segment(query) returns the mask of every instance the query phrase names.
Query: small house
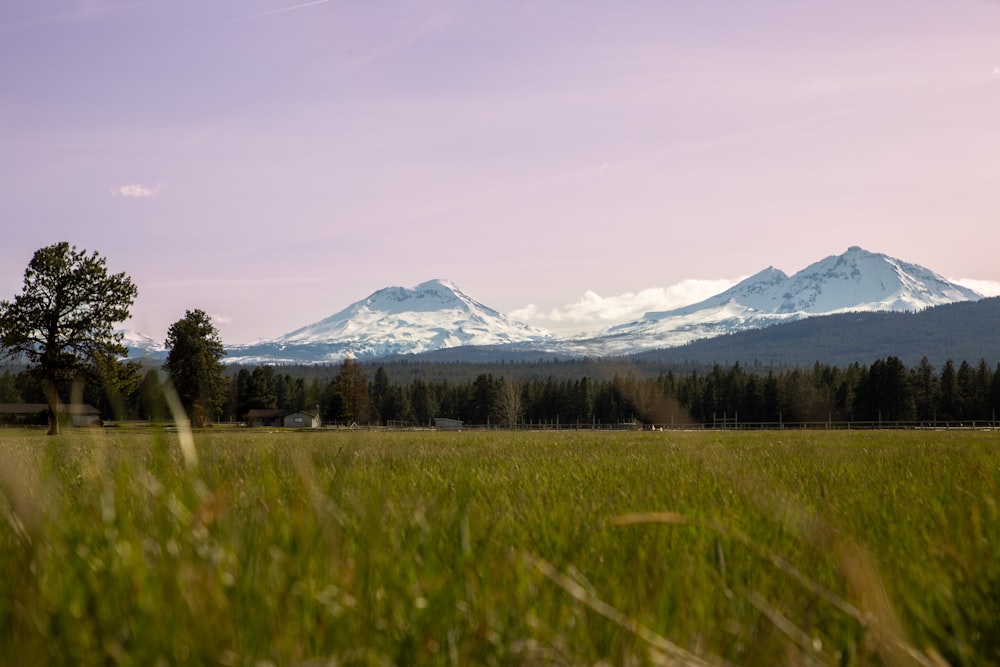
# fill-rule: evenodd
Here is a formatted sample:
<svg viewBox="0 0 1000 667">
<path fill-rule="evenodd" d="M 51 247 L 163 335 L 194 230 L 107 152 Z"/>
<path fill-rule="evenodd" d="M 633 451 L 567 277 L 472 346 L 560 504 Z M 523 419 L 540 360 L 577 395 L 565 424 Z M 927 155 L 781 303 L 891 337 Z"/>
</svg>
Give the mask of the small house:
<svg viewBox="0 0 1000 667">
<path fill-rule="evenodd" d="M 251 427 L 278 428 L 282 427 L 297 428 L 317 428 L 320 424 L 318 415 L 300 410 L 252 409 L 247 412 L 246 419 L 247 425 Z"/>
<path fill-rule="evenodd" d="M 59 406 L 69 414 L 72 426 L 79 427 L 100 426 L 102 423 L 99 410 L 88 404 L 71 404 L 67 406 Z"/>
<path fill-rule="evenodd" d="M 295 411 L 287 413 L 283 418 L 283 426 L 291 428 L 316 428 L 320 426 L 318 415 L 303 411 Z"/>
<path fill-rule="evenodd" d="M 283 424 L 282 419 L 288 411 L 284 410 L 270 409 L 250 409 L 246 415 L 246 421 L 248 426 L 253 427 L 281 427 Z"/>
<path fill-rule="evenodd" d="M 48 416 L 48 405 L 44 403 L 5 403 L 0 405 L 0 422 L 24 425 L 39 424 L 46 424 Z M 75 427 L 101 426 L 100 411 L 88 404 L 65 404 L 59 403 L 60 415 L 69 414 L 69 423 Z"/>
<path fill-rule="evenodd" d="M 2 403 L 0 406 L 0 423 L 16 425 L 44 425 L 47 421 L 48 406 L 43 403 Z"/>
<path fill-rule="evenodd" d="M 447 418 L 435 418 L 435 426 L 438 431 L 461 431 L 464 423 L 462 420 Z"/>
</svg>

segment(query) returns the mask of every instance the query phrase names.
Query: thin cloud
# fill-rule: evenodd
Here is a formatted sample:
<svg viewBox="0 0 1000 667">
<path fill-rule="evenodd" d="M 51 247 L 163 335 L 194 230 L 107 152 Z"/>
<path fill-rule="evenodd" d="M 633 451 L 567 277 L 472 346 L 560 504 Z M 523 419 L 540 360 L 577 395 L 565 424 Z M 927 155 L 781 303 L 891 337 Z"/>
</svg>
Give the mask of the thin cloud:
<svg viewBox="0 0 1000 667">
<path fill-rule="evenodd" d="M 563 332 L 574 331 L 591 331 L 612 325 L 638 319 L 648 312 L 669 310 L 698 302 L 726 290 L 739 281 L 724 279 L 687 279 L 667 287 L 656 287 L 604 297 L 591 290 L 586 291 L 578 302 L 546 310 L 530 304 L 509 314 L 512 318 L 529 324 Z"/>
<path fill-rule="evenodd" d="M 249 15 L 242 17 L 242 20 L 246 20 L 260 18 L 297 10 L 332 2 L 334 0 L 312 0 L 312 1 L 284 7 L 276 9 Z"/>
<path fill-rule="evenodd" d="M 111 194 L 116 197 L 137 198 L 146 198 L 158 196 L 162 190 L 162 186 L 158 185 L 154 187 L 150 187 L 139 184 L 128 184 L 112 189 Z"/>
<path fill-rule="evenodd" d="M 78 8 L 65 12 L 53 14 L 46 14 L 0 24 L 0 34 L 30 29 L 48 25 L 85 20 L 95 16 L 128 10 L 150 2 L 133 2 L 129 1 L 119 2 L 108 0 L 96 0 L 91 2 L 83 3 Z M 41 2 L 38 6 L 44 6 Z"/>
<path fill-rule="evenodd" d="M 216 287 L 239 287 L 281 285 L 312 285 L 329 283 L 329 277 L 289 276 L 283 277 L 233 278 L 214 278 L 210 277 L 194 278 L 188 278 L 176 280 L 145 281 L 143 284 L 147 289 L 158 288 L 176 289 L 181 288 Z"/>
</svg>

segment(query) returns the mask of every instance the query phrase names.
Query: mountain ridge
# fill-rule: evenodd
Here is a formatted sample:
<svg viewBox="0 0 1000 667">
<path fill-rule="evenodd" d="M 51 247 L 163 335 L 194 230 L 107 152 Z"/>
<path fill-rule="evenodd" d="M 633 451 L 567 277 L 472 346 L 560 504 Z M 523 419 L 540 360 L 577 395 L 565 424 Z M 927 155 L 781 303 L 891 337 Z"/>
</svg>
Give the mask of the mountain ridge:
<svg viewBox="0 0 1000 667">
<path fill-rule="evenodd" d="M 987 297 L 979 300 L 944 304 L 915 312 L 851 312 L 811 317 L 761 329 L 743 331 L 696 341 L 686 345 L 640 352 L 629 358 L 665 364 L 727 364 L 738 363 L 748 366 L 795 366 L 810 365 L 817 361 L 843 367 L 856 363 L 865 364 L 894 355 L 912 368 L 925 358 L 938 368 L 948 360 L 974 362 L 982 358 L 991 363 L 1000 363 L 1000 339 L 994 333 L 1000 329 L 1000 297 Z"/>
<path fill-rule="evenodd" d="M 705 300 L 672 310 L 648 313 L 638 320 L 610 327 L 596 337 L 598 345 L 603 338 L 615 352 L 624 353 L 681 345 L 709 337 L 765 327 L 815 316 L 849 312 L 869 312 L 878 311 L 909 312 L 943 304 L 983 298 L 977 292 L 948 281 L 929 269 L 852 245 L 844 254 L 827 256 L 790 276 L 772 266 Z"/>
<path fill-rule="evenodd" d="M 551 333 L 516 321 L 468 296 L 450 281 L 435 278 L 410 288 L 396 286 L 384 288 L 326 318 L 273 339 L 228 348 L 227 361 L 246 363 L 266 360 L 295 362 L 312 357 L 315 362 L 338 362 L 345 357 L 366 358 L 405 354 L 416 354 L 433 350 L 464 346 L 483 346 L 541 342 L 554 338 Z"/>
<path fill-rule="evenodd" d="M 771 265 L 709 299 L 666 311 L 653 311 L 632 322 L 615 325 L 596 333 L 561 339 L 550 332 L 518 322 L 468 296 L 449 280 L 431 279 L 411 288 L 394 286 L 381 289 L 326 318 L 277 337 L 227 347 L 226 363 L 337 363 L 347 356 L 361 360 L 462 348 L 495 349 L 500 356 L 505 352 L 548 354 L 561 357 L 632 355 L 818 316 L 849 312 L 912 312 L 943 304 L 982 299 L 980 294 L 944 279 L 929 269 L 852 245 L 844 254 L 827 256 L 790 276 Z M 163 355 L 162 345 L 153 349 L 147 336 L 141 356 Z"/>
</svg>

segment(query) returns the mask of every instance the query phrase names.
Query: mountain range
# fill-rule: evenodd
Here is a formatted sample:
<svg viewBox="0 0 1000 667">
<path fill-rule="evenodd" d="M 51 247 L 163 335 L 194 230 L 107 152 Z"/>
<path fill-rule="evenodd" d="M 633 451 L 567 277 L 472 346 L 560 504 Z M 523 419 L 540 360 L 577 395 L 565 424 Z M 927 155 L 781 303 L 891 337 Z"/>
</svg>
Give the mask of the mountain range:
<svg viewBox="0 0 1000 667">
<path fill-rule="evenodd" d="M 948 303 L 977 300 L 983 297 L 974 291 L 946 280 L 929 269 L 852 245 L 844 254 L 823 258 L 791 276 L 771 266 L 719 294 L 697 303 L 669 311 L 648 313 L 640 320 L 610 327 L 593 338 L 593 353 L 602 350 L 606 354 L 625 354 L 657 348 L 671 348 L 698 340 L 749 330 L 754 330 L 811 317 L 850 312 L 913 312 Z"/>
<path fill-rule="evenodd" d="M 846 313 L 910 313 L 945 304 L 980 300 L 982 296 L 921 266 L 853 246 L 842 254 L 823 258 L 791 276 L 770 266 L 727 290 L 701 302 L 668 311 L 647 313 L 636 321 L 613 326 L 594 334 L 567 338 L 513 320 L 471 298 L 447 280 L 430 280 L 412 288 L 386 287 L 324 319 L 273 339 L 227 347 L 227 363 L 270 363 L 283 364 L 338 363 L 346 357 L 363 360 L 455 349 L 478 351 L 481 358 L 509 355 L 544 355 L 562 357 L 633 355 L 654 350 L 684 346 L 693 342 L 823 316 Z M 126 341 L 133 357 L 161 357 L 164 349 L 149 338 L 130 334 Z"/>
<path fill-rule="evenodd" d="M 992 364 L 1000 361 L 1000 296 L 941 305 L 914 312 L 852 312 L 813 317 L 762 329 L 749 330 L 700 340 L 681 346 L 653 350 L 632 355 L 629 359 L 669 366 L 701 366 L 741 364 L 745 366 L 808 366 L 817 361 L 840 367 L 856 363 L 866 364 L 892 356 L 899 358 L 906 366 L 915 367 L 925 358 L 938 369 L 948 361 L 976 363 L 980 358 Z"/>
</svg>

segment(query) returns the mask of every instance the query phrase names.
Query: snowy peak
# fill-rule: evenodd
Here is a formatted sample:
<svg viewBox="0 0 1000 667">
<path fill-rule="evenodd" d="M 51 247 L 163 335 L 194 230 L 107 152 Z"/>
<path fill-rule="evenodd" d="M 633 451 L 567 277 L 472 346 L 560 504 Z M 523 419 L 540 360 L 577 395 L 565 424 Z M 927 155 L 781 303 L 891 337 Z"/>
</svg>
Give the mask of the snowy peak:
<svg viewBox="0 0 1000 667">
<path fill-rule="evenodd" d="M 455 308 L 471 312 L 474 302 L 451 283 L 445 280 L 435 279 L 420 284 L 413 288 L 395 287 L 388 287 L 377 291 L 361 302 L 353 305 L 357 306 L 363 303 L 363 308 L 373 311 L 395 314 L 406 312 L 430 312 L 438 310 Z M 475 304 L 488 311 L 483 305 Z"/>
<path fill-rule="evenodd" d="M 773 267 L 769 267 L 719 294 L 698 303 L 669 311 L 647 313 L 640 321 L 609 328 L 594 340 L 604 343 L 615 353 L 679 345 L 703 338 L 762 327 L 812 316 L 848 312 L 881 311 L 918 311 L 928 307 L 982 298 L 976 292 L 950 282 L 924 267 L 852 246 L 844 254 L 827 257 L 790 276 Z"/>
<path fill-rule="evenodd" d="M 115 330 L 115 333 L 119 333 L 123 335 L 122 343 L 129 351 L 129 356 L 134 357 L 154 357 L 163 355 L 166 351 L 165 345 L 162 341 L 158 341 L 150 336 L 133 330 L 125 328 Z"/>
<path fill-rule="evenodd" d="M 329 317 L 274 339 L 232 349 L 230 356 L 231 361 L 290 361 L 322 354 L 320 361 L 338 361 L 346 357 L 365 358 L 418 353 L 466 345 L 484 346 L 542 342 L 553 338 L 551 333 L 519 323 L 469 297 L 449 281 L 437 279 L 424 282 L 412 288 L 394 286 L 381 289 Z"/>
<path fill-rule="evenodd" d="M 790 279 L 783 271 L 770 266 L 765 269 L 743 280 L 731 288 L 704 301 L 669 311 L 647 313 L 642 320 L 654 320 L 669 316 L 691 314 L 710 308 L 722 308 L 735 305 L 739 307 L 756 308 L 766 308 L 768 303 L 772 300 L 772 293 Z"/>
<path fill-rule="evenodd" d="M 441 279 L 434 279 L 422 283 L 413 288 L 389 287 L 375 292 L 364 301 L 364 310 L 386 316 L 420 313 L 440 314 L 446 311 L 460 317 L 462 313 L 474 320 L 484 322 L 494 319 L 504 320 L 517 326 L 500 313 L 471 298 L 449 281 Z"/>
<path fill-rule="evenodd" d="M 474 300 L 448 281 L 437 279 L 422 283 L 413 288 L 390 287 L 379 290 L 364 299 L 325 319 L 282 336 L 271 342 L 287 344 L 357 340 L 368 338 L 388 339 L 395 337 L 404 337 L 411 340 L 426 338 L 429 334 L 446 348 L 455 344 L 493 344 L 501 342 L 518 342 L 550 337 L 550 333 L 511 320 L 501 313 Z"/>
<path fill-rule="evenodd" d="M 888 310 L 893 311 L 913 311 L 936 305 L 982 298 L 973 291 L 948 281 L 924 267 L 852 246 L 844 254 L 827 257 L 808 266 L 790 277 L 774 267 L 769 267 L 720 294 L 695 304 L 670 311 L 646 314 L 645 320 L 693 313 L 729 304 L 759 313 L 816 315 L 850 311 Z"/>
<path fill-rule="evenodd" d="M 980 295 L 971 290 L 952 283 L 926 268 L 890 257 L 884 254 L 871 252 L 853 245 L 842 255 L 828 257 L 809 266 L 791 277 L 782 296 L 778 312 L 792 313 L 825 314 L 849 311 L 917 311 L 932 306 L 959 301 L 980 299 Z"/>
</svg>

